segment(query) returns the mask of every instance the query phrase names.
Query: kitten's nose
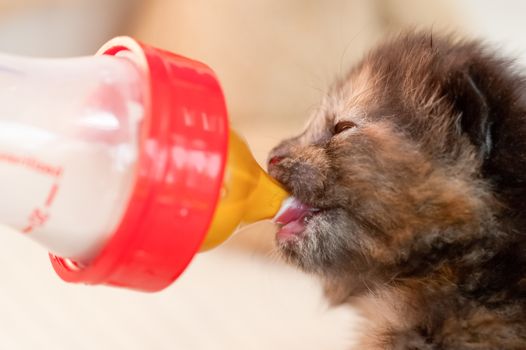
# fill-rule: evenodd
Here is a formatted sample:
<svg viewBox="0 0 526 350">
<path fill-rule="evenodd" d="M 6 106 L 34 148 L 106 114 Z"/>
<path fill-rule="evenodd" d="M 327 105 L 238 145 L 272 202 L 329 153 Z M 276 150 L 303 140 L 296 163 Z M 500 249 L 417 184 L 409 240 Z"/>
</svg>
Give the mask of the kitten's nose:
<svg viewBox="0 0 526 350">
<path fill-rule="evenodd" d="M 268 164 L 270 166 L 279 164 L 285 157 L 281 156 L 274 156 L 269 159 Z"/>
</svg>

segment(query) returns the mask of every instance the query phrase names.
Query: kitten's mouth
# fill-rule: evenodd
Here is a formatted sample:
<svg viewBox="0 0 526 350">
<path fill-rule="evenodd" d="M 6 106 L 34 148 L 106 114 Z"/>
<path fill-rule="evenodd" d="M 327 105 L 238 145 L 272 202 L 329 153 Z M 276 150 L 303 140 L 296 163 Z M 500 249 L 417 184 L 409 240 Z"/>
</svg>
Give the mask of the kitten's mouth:
<svg viewBox="0 0 526 350">
<path fill-rule="evenodd" d="M 280 226 L 280 228 L 277 234 L 278 239 L 287 240 L 300 236 L 306 229 L 308 222 L 312 217 L 320 212 L 320 210 L 309 206 L 301 202 L 293 197 L 289 197 L 283 204 L 280 210 L 272 220 Z"/>
</svg>

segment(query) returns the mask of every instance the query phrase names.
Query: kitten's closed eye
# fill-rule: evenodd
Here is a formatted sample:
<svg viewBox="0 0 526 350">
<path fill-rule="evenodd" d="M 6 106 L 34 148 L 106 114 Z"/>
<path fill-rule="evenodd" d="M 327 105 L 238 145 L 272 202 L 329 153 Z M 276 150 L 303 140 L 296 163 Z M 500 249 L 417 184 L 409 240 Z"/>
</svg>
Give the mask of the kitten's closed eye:
<svg viewBox="0 0 526 350">
<path fill-rule="evenodd" d="M 333 135 L 339 134 L 340 133 L 346 130 L 354 128 L 357 126 L 354 122 L 350 121 L 339 121 L 334 127 L 333 131 Z"/>
</svg>

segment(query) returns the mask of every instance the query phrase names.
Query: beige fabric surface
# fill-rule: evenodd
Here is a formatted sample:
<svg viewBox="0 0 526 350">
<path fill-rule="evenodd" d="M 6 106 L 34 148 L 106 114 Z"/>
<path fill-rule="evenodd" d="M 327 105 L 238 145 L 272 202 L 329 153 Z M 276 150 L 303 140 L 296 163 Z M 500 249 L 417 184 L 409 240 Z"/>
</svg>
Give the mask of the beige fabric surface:
<svg viewBox="0 0 526 350">
<path fill-rule="evenodd" d="M 0 230 L 0 246 L 5 247 L 0 257 L 0 275 L 2 280 L 0 291 L 0 348 L 18 350 L 51 349 L 145 350 L 150 349 L 218 350 L 249 349 L 345 349 L 352 339 L 354 317 L 351 311 L 343 309 L 330 309 L 321 301 L 318 287 L 312 280 L 264 255 L 229 248 L 235 240 L 218 249 L 199 255 L 181 278 L 167 290 L 156 294 L 147 294 L 118 289 L 65 284 L 54 275 L 45 252 L 31 242 L 19 237 L 16 232 Z"/>
</svg>

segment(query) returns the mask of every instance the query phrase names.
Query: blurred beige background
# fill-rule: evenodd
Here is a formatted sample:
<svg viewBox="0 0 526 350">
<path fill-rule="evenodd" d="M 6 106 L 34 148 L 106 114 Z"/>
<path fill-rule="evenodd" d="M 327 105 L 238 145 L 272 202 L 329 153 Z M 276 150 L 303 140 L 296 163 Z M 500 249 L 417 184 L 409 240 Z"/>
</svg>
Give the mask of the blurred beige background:
<svg viewBox="0 0 526 350">
<path fill-rule="evenodd" d="M 281 138 L 296 132 L 332 80 L 380 39 L 405 27 L 431 27 L 435 30 L 452 30 L 489 40 L 524 60 L 526 56 L 525 22 L 526 3 L 522 1 L 454 0 L 150 0 L 0 0 L 0 52 L 40 56 L 65 56 L 91 54 L 110 37 L 121 34 L 131 35 L 150 43 L 205 62 L 215 69 L 224 88 L 233 125 L 246 137 L 258 160 L 263 162 L 268 151 Z M 4 249 L 0 258 L 0 349 L 215 349 L 347 349 L 361 323 L 353 310 L 346 308 L 328 309 L 315 281 L 280 262 L 273 251 L 272 233 L 268 226 L 263 225 L 241 233 L 221 247 L 197 257 L 182 277 L 166 291 L 156 294 L 143 294 L 108 288 L 67 285 L 58 280 L 48 263 L 46 253 L 31 242 L 6 229 L 0 231 L 0 244 Z"/>
</svg>

